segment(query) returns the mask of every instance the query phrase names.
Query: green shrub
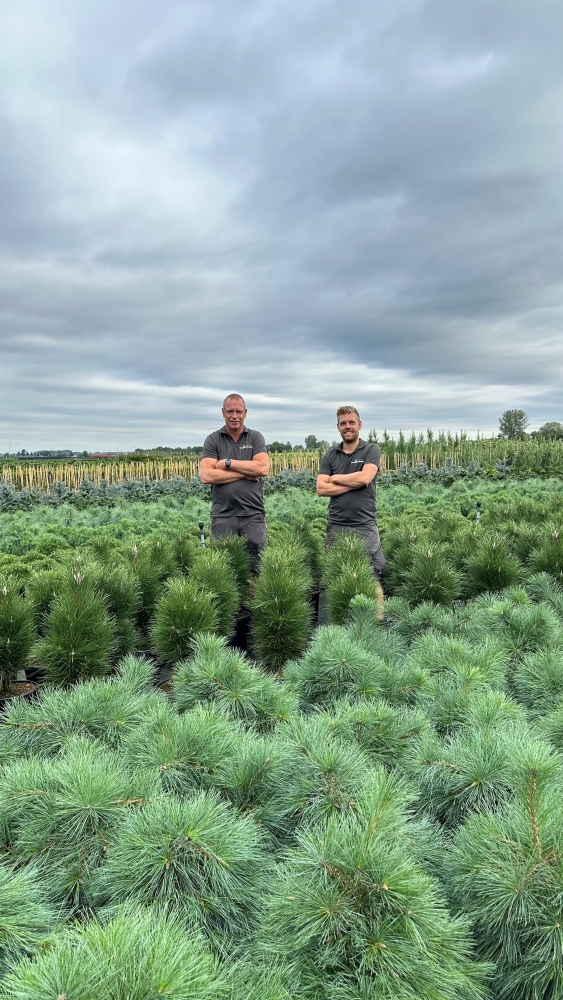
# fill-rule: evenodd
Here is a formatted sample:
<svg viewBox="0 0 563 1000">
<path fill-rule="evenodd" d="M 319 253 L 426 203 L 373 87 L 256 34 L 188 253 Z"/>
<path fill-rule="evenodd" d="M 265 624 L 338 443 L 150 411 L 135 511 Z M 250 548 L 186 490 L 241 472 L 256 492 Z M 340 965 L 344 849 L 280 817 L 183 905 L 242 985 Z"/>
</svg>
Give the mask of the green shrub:
<svg viewBox="0 0 563 1000">
<path fill-rule="evenodd" d="M 218 618 L 218 607 L 214 595 L 205 591 L 197 581 L 179 577 L 169 581 L 164 592 L 158 600 L 150 630 L 153 647 L 159 656 L 166 662 L 174 663 L 183 658 L 190 652 L 194 638 L 200 632 L 212 632 L 217 628 Z"/>
<path fill-rule="evenodd" d="M 11 577 L 0 578 L 0 694 L 8 694 L 16 681 L 18 671 L 25 670 L 36 636 L 34 624 L 33 608 L 29 601 L 21 594 L 19 581 Z"/>
<path fill-rule="evenodd" d="M 372 782 L 372 770 L 367 756 L 354 742 L 341 740 L 334 734 L 331 720 L 316 714 L 308 718 L 296 716 L 278 729 L 273 746 L 274 755 L 278 744 L 282 763 L 277 773 L 277 782 L 274 786 L 272 807 L 278 819 L 278 826 L 287 833 L 297 826 L 327 819 L 334 814 L 352 813 L 356 810 L 358 796 Z"/>
<path fill-rule="evenodd" d="M 535 573 L 546 572 L 557 579 L 560 583 L 563 582 L 563 532 L 559 526 L 550 525 L 547 532 L 543 533 L 543 538 L 539 546 L 530 553 L 529 562 L 531 570 Z"/>
<path fill-rule="evenodd" d="M 348 615 L 350 602 L 360 594 L 370 599 L 377 600 L 379 593 L 379 586 L 374 576 L 372 566 L 362 539 L 358 535 L 351 532 L 338 532 L 327 554 L 325 565 L 324 579 L 326 590 L 326 599 L 330 622 L 343 625 Z"/>
<path fill-rule="evenodd" d="M 561 802 L 561 776 L 557 773 L 558 763 L 537 751 L 535 766 L 531 760 L 522 771 L 522 779 L 515 800 L 499 812 L 484 812 L 468 819 L 457 835 L 451 855 L 450 884 L 455 902 L 474 923 L 477 947 L 481 956 L 495 960 L 496 972 L 491 985 L 494 996 L 500 1000 L 534 1000 L 561 995 L 563 987 L 563 966 L 559 918 L 563 880 L 563 812 Z"/>
<path fill-rule="evenodd" d="M 308 599 L 310 576 L 301 547 L 287 545 L 267 548 L 262 557 L 260 577 L 256 578 L 251 606 L 254 648 L 260 659 L 265 665 L 277 670 L 288 660 L 301 654 L 307 643 L 311 629 L 311 609 Z"/>
<path fill-rule="evenodd" d="M 238 590 L 240 603 L 247 603 L 249 594 L 248 589 L 250 574 L 250 559 L 245 538 L 231 534 L 224 534 L 211 541 L 211 548 L 223 549 L 227 552 Z"/>
<path fill-rule="evenodd" d="M 448 560 L 443 547 L 434 543 L 431 547 L 417 547 L 414 552 L 412 562 L 404 583 L 400 590 L 401 594 L 412 604 L 421 604 L 429 602 L 446 607 L 450 606 L 452 602 L 459 594 L 461 586 L 460 576 Z"/>
<path fill-rule="evenodd" d="M 538 652 L 525 655 L 517 665 L 513 677 L 513 686 L 517 699 L 525 705 L 535 714 L 542 714 L 549 711 L 563 699 L 563 645 Z"/>
<path fill-rule="evenodd" d="M 105 674 L 110 669 L 110 661 L 116 644 L 116 626 L 107 609 L 107 600 L 95 590 L 91 582 L 80 573 L 76 572 L 54 600 L 47 620 L 45 637 L 37 643 L 34 652 L 36 659 L 44 665 L 47 679 L 52 683 L 67 686 L 81 679 Z"/>
<path fill-rule="evenodd" d="M 160 912 L 154 908 L 122 912 L 106 925 L 95 921 L 64 929 L 36 959 L 22 961 L 5 979 L 3 995 L 13 1000 L 94 1000 L 144 1000 L 161 997 L 165 1000 L 214 1000 L 225 995 L 225 987 L 219 971 L 201 939 L 176 914 Z"/>
<path fill-rule="evenodd" d="M 129 772 L 119 756 L 88 740 L 74 737 L 64 753 L 43 761 L 23 759 L 5 767 L 0 795 L 0 817 L 6 845 L 10 847 L 14 860 L 21 862 L 35 861 L 47 898 L 54 904 L 62 903 L 81 908 L 91 903 L 90 882 L 93 871 L 103 863 L 106 851 L 126 813 L 138 808 L 141 803 L 154 795 L 158 786 L 151 776 Z"/>
<path fill-rule="evenodd" d="M 250 817 L 239 815 L 213 793 L 201 793 L 189 798 L 179 799 L 171 795 L 155 799 L 124 822 L 107 853 L 107 863 L 98 880 L 102 897 L 111 904 L 121 900 L 141 905 L 156 903 L 169 905 L 193 919 L 219 949 L 229 949 L 252 933 L 256 928 L 262 907 L 262 895 L 271 883 L 272 863 L 264 847 L 262 834 Z"/>
<path fill-rule="evenodd" d="M 383 771 L 377 771 L 372 788 L 358 800 L 356 813 L 334 814 L 331 818 L 301 833 L 272 891 L 262 933 L 263 948 L 270 957 L 284 957 L 297 992 L 306 985 L 314 997 L 376 997 L 391 1000 L 399 996 L 428 1000 L 475 999 L 485 997 L 484 976 L 488 970 L 469 958 L 468 924 L 461 918 L 451 918 L 437 884 L 428 876 L 411 845 L 418 832 L 416 826 L 408 823 L 404 809 L 406 794 L 403 786 Z"/>
<path fill-rule="evenodd" d="M 135 623 L 141 600 L 141 590 L 139 580 L 125 564 L 95 567 L 92 572 L 92 576 L 95 587 L 107 599 L 107 608 L 115 623 L 116 629 L 116 644 L 113 656 L 119 658 L 131 652 L 138 645 L 139 638 Z"/>
<path fill-rule="evenodd" d="M 514 584 L 518 580 L 521 569 L 519 561 L 510 551 L 506 539 L 498 534 L 485 535 L 480 544 L 466 562 L 466 587 L 469 595 L 476 595 L 486 591 L 499 591 Z"/>
<path fill-rule="evenodd" d="M 244 655 L 228 648 L 223 637 L 202 633 L 194 641 L 194 652 L 192 658 L 178 664 L 172 677 L 174 702 L 181 712 L 191 708 L 198 702 L 210 702 L 227 711 L 230 716 L 248 725 L 263 730 L 271 729 L 279 720 L 287 718 L 296 708 L 298 699 L 286 686 L 250 663 Z"/>
<path fill-rule="evenodd" d="M 210 548 L 199 549 L 190 571 L 190 579 L 199 585 L 201 589 L 213 595 L 216 603 L 217 611 L 217 623 L 216 628 L 219 633 L 227 637 L 233 634 L 235 621 L 239 606 L 239 596 L 236 579 L 228 551 Z"/>
<path fill-rule="evenodd" d="M 171 545 L 158 539 L 146 538 L 138 547 L 135 543 L 126 553 L 129 564 L 139 584 L 141 599 L 137 614 L 137 623 L 142 635 L 146 635 L 153 617 L 158 599 L 162 592 L 164 582 L 174 575 L 176 568 L 176 563 Z"/>
<path fill-rule="evenodd" d="M 31 866 L 19 871 L 4 861 L 0 866 L 0 908 L 2 932 L 0 939 L 0 976 L 5 973 L 6 967 L 27 954 L 31 954 L 39 948 L 56 922 L 56 911 L 46 904 L 38 871 Z"/>
<path fill-rule="evenodd" d="M 162 792 L 173 792 L 181 795 L 211 787 L 214 783 L 214 775 L 221 764 L 235 753 L 239 731 L 230 718 L 213 707 L 195 706 L 192 710 L 180 716 L 168 704 L 160 704 L 151 711 L 145 721 L 125 737 L 121 748 L 126 765 L 149 775 L 161 786 Z"/>
<path fill-rule="evenodd" d="M 333 731 L 335 736 L 346 741 L 353 741 L 366 753 L 373 764 L 383 764 L 389 767 L 401 767 L 403 762 L 429 727 L 428 718 L 419 710 L 400 706 L 396 707 L 383 700 L 375 701 L 366 699 L 351 703 L 346 700 L 335 703 L 333 710 Z"/>
<path fill-rule="evenodd" d="M 33 609 L 36 627 L 41 635 L 45 635 L 46 622 L 54 601 L 64 588 L 68 575 L 62 566 L 57 566 L 52 569 L 34 573 L 27 581 L 25 587 L 25 594 Z"/>
<path fill-rule="evenodd" d="M 364 696 L 380 696 L 382 677 L 385 672 L 385 663 L 366 651 L 364 647 L 350 638 L 345 628 L 338 626 L 323 626 L 317 630 L 308 649 L 302 659 L 287 664 L 283 677 L 297 693 L 304 708 L 325 704 L 330 704 L 347 695 L 352 698 Z"/>
<path fill-rule="evenodd" d="M 178 570 L 184 574 L 188 573 L 199 551 L 199 547 L 197 539 L 193 536 L 182 534 L 174 538 L 172 542 L 172 552 Z"/>
<path fill-rule="evenodd" d="M 164 696 L 153 688 L 154 666 L 143 658 L 128 656 L 118 665 L 118 675 L 107 679 L 94 679 L 77 685 L 68 692 L 49 687 L 40 689 L 38 698 L 32 702 L 19 699 L 9 707 L 0 731 L 0 753 L 11 746 L 16 757 L 31 754 L 47 756 L 58 753 L 74 735 L 83 735 L 98 739 L 110 747 L 118 747 L 125 735 L 144 721 L 151 708 L 164 700 Z"/>
</svg>

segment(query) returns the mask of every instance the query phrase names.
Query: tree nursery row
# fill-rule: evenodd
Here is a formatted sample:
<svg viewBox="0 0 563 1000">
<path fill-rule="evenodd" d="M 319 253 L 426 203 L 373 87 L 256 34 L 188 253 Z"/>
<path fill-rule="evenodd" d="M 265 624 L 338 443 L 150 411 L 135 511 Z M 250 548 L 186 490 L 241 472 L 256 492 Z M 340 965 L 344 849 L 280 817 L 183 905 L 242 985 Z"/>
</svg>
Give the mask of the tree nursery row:
<svg viewBox="0 0 563 1000">
<path fill-rule="evenodd" d="M 383 609 L 362 543 L 347 534 L 325 553 L 326 501 L 292 487 L 268 499 L 269 539 L 258 578 L 250 579 L 245 545 L 235 537 L 200 547 L 197 521 L 207 517 L 206 500 L 173 498 L 108 510 L 46 510 L 1 515 L 0 678 L 4 703 L 0 737 L 0 834 L 4 855 L 0 868 L 0 995 L 19 1000 L 446 1000 L 558 1000 L 563 994 L 563 494 L 560 481 L 523 483 L 396 486 L 380 495 L 380 528 L 388 564 Z M 36 684 L 32 697 L 15 696 L 18 685 Z"/>
</svg>

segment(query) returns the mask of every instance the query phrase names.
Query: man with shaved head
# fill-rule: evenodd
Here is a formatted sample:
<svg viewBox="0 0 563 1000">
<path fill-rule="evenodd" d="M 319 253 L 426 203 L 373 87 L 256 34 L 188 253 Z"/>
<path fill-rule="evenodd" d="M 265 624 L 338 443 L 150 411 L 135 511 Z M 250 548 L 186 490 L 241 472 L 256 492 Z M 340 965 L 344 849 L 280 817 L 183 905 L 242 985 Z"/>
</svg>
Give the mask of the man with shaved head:
<svg viewBox="0 0 563 1000">
<path fill-rule="evenodd" d="M 247 412 L 244 400 L 238 393 L 231 393 L 224 399 L 222 411 L 225 425 L 208 436 L 204 442 L 200 473 L 202 482 L 212 487 L 211 536 L 216 538 L 227 533 L 245 537 L 250 557 L 252 572 L 257 572 L 261 551 L 267 546 L 267 536 L 262 484 L 262 477 L 268 475 L 269 461 L 264 438 L 259 432 L 246 427 L 244 422 Z"/>
</svg>

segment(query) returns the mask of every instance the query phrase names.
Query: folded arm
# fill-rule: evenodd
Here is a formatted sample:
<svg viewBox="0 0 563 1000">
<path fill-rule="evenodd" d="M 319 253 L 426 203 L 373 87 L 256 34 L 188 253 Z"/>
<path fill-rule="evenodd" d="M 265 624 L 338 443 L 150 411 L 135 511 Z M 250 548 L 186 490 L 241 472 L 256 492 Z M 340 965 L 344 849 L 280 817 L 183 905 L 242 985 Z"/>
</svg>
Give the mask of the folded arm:
<svg viewBox="0 0 563 1000">
<path fill-rule="evenodd" d="M 320 473 L 317 478 L 316 491 L 319 496 L 332 497 L 339 496 L 350 491 L 351 487 L 343 485 L 338 485 L 332 482 L 332 477 Z"/>
<path fill-rule="evenodd" d="M 258 453 L 251 461 L 232 460 L 230 469 L 225 469 L 225 460 L 218 460 L 211 458 L 202 458 L 200 465 L 200 476 L 203 484 L 225 484 L 244 479 L 255 481 L 268 474 L 269 466 L 269 459 L 267 453 Z"/>
<path fill-rule="evenodd" d="M 379 468 L 374 464 L 366 463 L 360 471 L 354 473 L 344 474 L 336 474 L 328 478 L 331 484 L 348 487 L 350 489 L 357 489 L 368 485 L 374 478 Z"/>
<path fill-rule="evenodd" d="M 265 452 L 256 454 L 251 460 L 242 460 L 232 459 L 229 471 L 234 471 L 241 474 L 244 478 L 255 479 L 268 475 L 269 471 L 269 455 Z M 216 469 L 221 470 L 225 470 L 225 460 L 223 459 L 216 462 Z"/>
</svg>

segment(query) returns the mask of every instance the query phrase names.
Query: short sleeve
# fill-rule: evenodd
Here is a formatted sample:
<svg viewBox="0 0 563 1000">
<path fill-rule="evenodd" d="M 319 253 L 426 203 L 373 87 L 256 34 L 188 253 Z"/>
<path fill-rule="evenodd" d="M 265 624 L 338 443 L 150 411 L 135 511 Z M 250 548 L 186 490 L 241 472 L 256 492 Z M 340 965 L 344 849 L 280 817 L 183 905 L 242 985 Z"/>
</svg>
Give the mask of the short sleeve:
<svg viewBox="0 0 563 1000">
<path fill-rule="evenodd" d="M 219 459 L 219 453 L 217 445 L 216 434 L 210 434 L 205 440 L 203 445 L 202 458 L 208 458 Z"/>
<path fill-rule="evenodd" d="M 319 474 L 324 475 L 329 475 L 329 476 L 333 474 L 332 464 L 330 458 L 331 452 L 326 452 L 322 457 L 319 469 Z"/>
<path fill-rule="evenodd" d="M 252 458 L 259 454 L 267 452 L 265 439 L 261 433 L 257 431 L 252 431 Z"/>
<path fill-rule="evenodd" d="M 365 463 L 373 464 L 377 465 L 378 469 L 380 468 L 381 456 L 381 451 L 378 445 L 374 443 L 370 443 L 366 452 L 366 456 L 364 460 Z"/>
</svg>

